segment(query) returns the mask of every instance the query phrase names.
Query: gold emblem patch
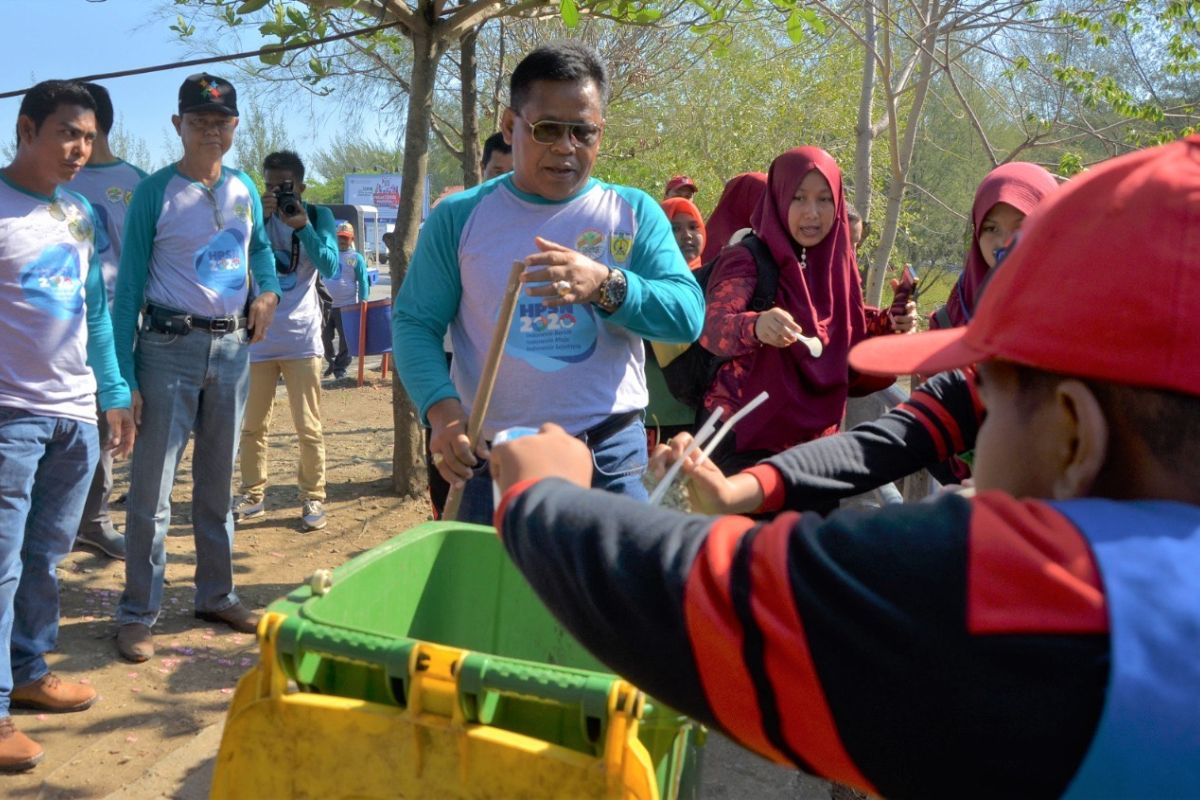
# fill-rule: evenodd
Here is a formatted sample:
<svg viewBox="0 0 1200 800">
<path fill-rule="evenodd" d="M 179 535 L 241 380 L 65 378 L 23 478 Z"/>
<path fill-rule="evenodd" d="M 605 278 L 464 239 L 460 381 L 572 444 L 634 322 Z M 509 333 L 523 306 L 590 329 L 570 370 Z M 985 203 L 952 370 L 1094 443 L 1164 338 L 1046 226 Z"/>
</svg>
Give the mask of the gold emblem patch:
<svg viewBox="0 0 1200 800">
<path fill-rule="evenodd" d="M 609 236 L 610 249 L 613 259 L 618 263 L 624 263 L 629 257 L 631 253 L 633 245 L 633 235 L 621 232 L 614 232 Z"/>
</svg>

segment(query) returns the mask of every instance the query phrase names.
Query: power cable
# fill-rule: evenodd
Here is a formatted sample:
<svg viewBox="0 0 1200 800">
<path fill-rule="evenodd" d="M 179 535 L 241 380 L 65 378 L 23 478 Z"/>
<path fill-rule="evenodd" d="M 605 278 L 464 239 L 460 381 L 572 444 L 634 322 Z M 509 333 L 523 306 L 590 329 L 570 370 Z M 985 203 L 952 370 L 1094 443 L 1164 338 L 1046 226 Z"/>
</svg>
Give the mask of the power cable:
<svg viewBox="0 0 1200 800">
<path fill-rule="evenodd" d="M 137 75 L 186 67 L 239 60 L 259 56 L 265 53 L 279 53 L 302 49 L 322 44 L 373 33 L 398 26 L 399 22 L 390 22 L 317 39 L 283 45 L 269 45 L 255 50 L 140 68 L 79 77 L 70 79 L 79 82 L 86 82 Z M 33 87 L 27 87 L 23 89 L 0 93 L 0 99 L 24 95 Z"/>
</svg>

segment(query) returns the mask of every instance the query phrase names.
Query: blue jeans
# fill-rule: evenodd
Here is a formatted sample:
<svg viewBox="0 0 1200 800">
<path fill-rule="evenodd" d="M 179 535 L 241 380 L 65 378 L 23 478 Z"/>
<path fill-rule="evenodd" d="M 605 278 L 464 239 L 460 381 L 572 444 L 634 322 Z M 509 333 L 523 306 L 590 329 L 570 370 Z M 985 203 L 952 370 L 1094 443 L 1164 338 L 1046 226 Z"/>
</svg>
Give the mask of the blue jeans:
<svg viewBox="0 0 1200 800">
<path fill-rule="evenodd" d="M 646 433 L 643 419 L 638 419 L 597 444 L 588 443 L 586 436 L 580 435 L 592 452 L 593 467 L 592 488 L 601 489 L 643 501 L 649 498 L 642 480 L 648 461 Z M 492 525 L 494 510 L 492 481 L 485 464 L 482 473 L 467 481 L 458 515 L 460 521 Z"/>
<path fill-rule="evenodd" d="M 126 522 L 126 585 L 115 616 L 119 624 L 138 623 L 153 626 L 161 607 L 166 556 L 165 541 L 171 517 L 170 495 L 178 465 L 191 433 L 196 433 L 192 459 L 193 484 L 192 522 L 196 554 L 194 610 L 218 612 L 239 602 L 233 588 L 232 558 L 234 527 L 231 507 L 234 461 L 249 384 L 249 352 L 245 330 L 218 336 L 199 329 L 182 336 L 143 330 L 138 335 L 135 357 L 136 375 L 143 401 L 142 418 L 132 460 Z"/>
<path fill-rule="evenodd" d="M 43 656 L 55 646 L 59 621 L 59 598 L 56 566 L 71 550 L 99 453 L 99 441 L 96 425 L 70 419 L 37 415 L 11 407 L 0 407 L 0 718 L 8 716 L 12 688 L 36 681 L 49 671 Z"/>
</svg>

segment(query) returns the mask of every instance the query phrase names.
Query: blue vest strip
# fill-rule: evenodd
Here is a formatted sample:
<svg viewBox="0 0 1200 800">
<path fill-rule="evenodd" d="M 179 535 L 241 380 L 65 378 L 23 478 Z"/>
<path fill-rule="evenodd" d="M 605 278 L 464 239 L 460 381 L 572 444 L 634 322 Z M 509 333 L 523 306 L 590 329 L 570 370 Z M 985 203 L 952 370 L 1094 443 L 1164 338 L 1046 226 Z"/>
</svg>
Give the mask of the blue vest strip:
<svg viewBox="0 0 1200 800">
<path fill-rule="evenodd" d="M 1053 504 L 1087 537 L 1098 565 L 1108 605 L 1111 645 L 1110 679 L 1105 705 L 1093 742 L 1065 797 L 1073 799 L 1122 798 L 1200 798 L 1200 507 L 1168 502 L 1124 502 L 1085 500 Z"/>
</svg>

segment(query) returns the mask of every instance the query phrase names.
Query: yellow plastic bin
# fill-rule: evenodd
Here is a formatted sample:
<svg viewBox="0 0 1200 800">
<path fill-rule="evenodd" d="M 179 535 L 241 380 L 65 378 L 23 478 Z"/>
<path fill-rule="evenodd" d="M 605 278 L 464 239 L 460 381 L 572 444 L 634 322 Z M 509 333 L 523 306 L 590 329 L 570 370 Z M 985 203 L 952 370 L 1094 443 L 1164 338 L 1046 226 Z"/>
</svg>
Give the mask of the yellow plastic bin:
<svg viewBox="0 0 1200 800">
<path fill-rule="evenodd" d="M 554 621 L 506 556 L 492 528 L 454 523 L 425 523 L 385 543 L 273 603 L 259 628 L 260 664 L 241 679 L 230 708 L 214 774 L 212 798 L 693 798 L 703 729 L 608 672 Z"/>
</svg>

